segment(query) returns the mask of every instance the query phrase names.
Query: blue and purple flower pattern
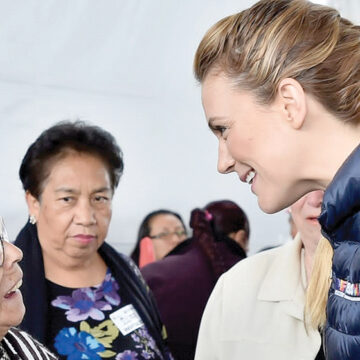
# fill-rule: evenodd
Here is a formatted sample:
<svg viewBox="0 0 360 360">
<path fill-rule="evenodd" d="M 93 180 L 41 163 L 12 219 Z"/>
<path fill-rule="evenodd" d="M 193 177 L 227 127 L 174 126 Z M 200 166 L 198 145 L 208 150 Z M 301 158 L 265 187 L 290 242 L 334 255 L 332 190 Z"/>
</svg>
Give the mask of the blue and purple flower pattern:
<svg viewBox="0 0 360 360">
<path fill-rule="evenodd" d="M 98 300 L 102 297 L 99 297 L 96 291 L 95 292 L 90 288 L 81 288 L 73 291 L 72 296 L 60 296 L 56 299 L 52 301 L 52 305 L 67 310 L 65 313 L 68 321 L 75 322 L 85 320 L 89 317 L 93 318 L 91 319 L 102 321 L 105 317 L 103 311 L 112 309 L 111 305 L 104 301 Z"/>
<path fill-rule="evenodd" d="M 106 301 L 107 301 L 112 305 L 116 306 L 119 305 L 121 300 L 119 294 L 118 295 L 119 286 L 115 279 L 112 277 L 110 272 L 107 272 L 107 273 L 103 282 L 96 292 L 97 292 L 97 297 L 100 298 L 104 297 Z"/>
<path fill-rule="evenodd" d="M 105 347 L 100 343 L 91 335 L 85 332 L 79 332 L 73 327 L 69 328 L 65 328 L 60 331 L 56 337 L 54 346 L 59 354 L 67 356 L 68 360 L 99 360 L 102 358 L 97 354 L 104 351 Z"/>
<path fill-rule="evenodd" d="M 68 360 L 100 360 L 103 358 L 109 358 L 109 351 L 116 355 L 110 356 L 115 360 L 133 360 L 163 358 L 154 340 L 144 326 L 127 335 L 132 338 L 133 344 L 133 348 L 116 354 L 104 341 L 93 332 L 82 331 L 78 330 L 74 327 L 68 327 L 61 329 L 55 339 L 54 347 L 60 355 L 66 356 Z M 80 288 L 72 291 L 71 296 L 59 296 L 50 303 L 54 306 L 67 311 L 65 313 L 67 321 L 74 323 L 83 321 L 87 319 L 91 319 L 101 322 L 110 315 L 104 312 L 118 309 L 121 302 L 119 294 L 119 285 L 108 269 L 104 280 L 100 286 L 92 288 L 88 287 L 84 288 Z"/>
<path fill-rule="evenodd" d="M 133 351 L 127 350 L 121 353 L 116 356 L 115 360 L 138 360 L 137 353 Z"/>
<path fill-rule="evenodd" d="M 148 332 L 144 327 L 134 331 L 131 335 L 131 336 L 137 344 L 136 346 L 140 351 L 141 349 L 141 354 L 144 359 L 151 359 L 155 358 L 155 353 L 159 356 L 161 356 L 158 350 L 155 342 Z"/>
</svg>

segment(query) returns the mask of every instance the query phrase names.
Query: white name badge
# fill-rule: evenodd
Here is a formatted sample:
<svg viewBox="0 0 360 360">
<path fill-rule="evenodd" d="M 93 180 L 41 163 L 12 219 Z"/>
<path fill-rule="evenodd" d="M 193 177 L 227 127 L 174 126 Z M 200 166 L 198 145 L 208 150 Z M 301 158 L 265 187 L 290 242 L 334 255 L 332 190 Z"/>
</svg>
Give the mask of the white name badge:
<svg viewBox="0 0 360 360">
<path fill-rule="evenodd" d="M 125 306 L 110 314 L 110 318 L 114 323 L 123 335 L 125 336 L 137 329 L 143 326 L 144 324 L 142 320 L 133 305 L 130 304 Z"/>
</svg>

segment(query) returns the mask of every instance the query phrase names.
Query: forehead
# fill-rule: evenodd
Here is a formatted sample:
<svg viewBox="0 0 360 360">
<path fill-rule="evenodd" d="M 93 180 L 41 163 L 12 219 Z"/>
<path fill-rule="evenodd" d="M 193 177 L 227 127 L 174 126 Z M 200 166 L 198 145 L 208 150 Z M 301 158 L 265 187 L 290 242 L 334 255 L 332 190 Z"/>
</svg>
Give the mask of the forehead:
<svg viewBox="0 0 360 360">
<path fill-rule="evenodd" d="M 171 214 L 158 214 L 160 215 L 156 215 L 150 219 L 149 226 L 152 228 L 162 228 L 171 227 L 169 228 L 176 227 L 182 227 L 182 224 L 180 220 L 175 216 Z"/>
<path fill-rule="evenodd" d="M 70 152 L 63 156 L 52 159 L 51 164 L 48 165 L 48 177 L 44 183 L 44 187 L 50 183 L 57 184 L 67 183 L 69 185 L 81 183 L 81 182 L 90 183 L 96 182 L 109 184 L 110 180 L 109 173 L 106 165 L 98 156 L 86 153 Z"/>
<path fill-rule="evenodd" d="M 202 102 L 205 109 L 211 110 L 217 103 L 216 99 L 221 99 L 222 101 L 228 99 L 232 89 L 231 88 L 229 80 L 225 76 L 221 74 L 217 74 L 209 73 L 205 78 L 202 84 Z"/>
<path fill-rule="evenodd" d="M 248 90 L 244 90 L 235 85 L 234 81 L 225 76 L 223 73 L 209 73 L 204 80 L 202 84 L 202 103 L 208 120 L 213 117 L 230 117 L 236 113 L 242 113 L 244 114 L 256 112 L 265 114 L 271 111 L 271 106 L 262 105 L 258 102 L 254 93 Z"/>
</svg>

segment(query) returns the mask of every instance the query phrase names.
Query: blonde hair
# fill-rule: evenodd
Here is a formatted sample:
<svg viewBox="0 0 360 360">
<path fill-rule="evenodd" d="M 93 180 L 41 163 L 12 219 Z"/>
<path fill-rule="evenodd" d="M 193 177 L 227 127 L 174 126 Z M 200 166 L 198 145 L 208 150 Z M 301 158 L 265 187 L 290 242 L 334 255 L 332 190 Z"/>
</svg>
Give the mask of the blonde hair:
<svg viewBox="0 0 360 360">
<path fill-rule="evenodd" d="M 324 326 L 326 319 L 326 307 L 331 280 L 331 268 L 333 253 L 333 248 L 327 239 L 322 236 L 319 242 L 315 253 L 311 275 L 306 294 L 305 315 L 308 323 L 316 329 L 321 328 Z"/>
<path fill-rule="evenodd" d="M 349 21 L 340 17 L 339 13 L 334 9 L 302 0 L 261 0 L 250 8 L 221 20 L 209 29 L 198 47 L 194 62 L 194 74 L 201 83 L 210 71 L 222 72 L 241 89 L 253 91 L 260 103 L 269 104 L 275 97 L 278 84 L 284 78 L 294 78 L 301 84 L 305 91 L 312 95 L 329 111 L 342 120 L 351 123 L 360 123 L 360 27 L 354 25 Z"/>
<path fill-rule="evenodd" d="M 199 45 L 194 59 L 194 73 L 198 81 L 203 82 L 209 73 L 223 73 L 240 89 L 252 91 L 260 103 L 269 104 L 274 100 L 280 81 L 285 78 L 294 78 L 300 83 L 306 93 L 310 94 L 316 99 L 330 112 L 339 119 L 352 124 L 360 124 L 360 27 L 341 17 L 335 9 L 302 0 L 262 0 L 246 10 L 223 19 L 210 28 Z M 333 250 L 327 239 L 321 238 L 314 260 L 314 265 L 308 289 L 305 311 L 307 318 L 315 328 L 323 326 L 326 320 L 326 306 L 329 288 Z"/>
</svg>

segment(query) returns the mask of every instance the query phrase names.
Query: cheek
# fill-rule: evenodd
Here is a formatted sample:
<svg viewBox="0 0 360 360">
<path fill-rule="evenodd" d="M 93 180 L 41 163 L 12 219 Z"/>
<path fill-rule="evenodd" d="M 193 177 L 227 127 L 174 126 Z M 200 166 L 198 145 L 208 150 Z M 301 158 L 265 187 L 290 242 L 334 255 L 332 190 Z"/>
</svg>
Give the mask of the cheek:
<svg viewBox="0 0 360 360">
<path fill-rule="evenodd" d="M 167 243 L 164 241 L 157 241 L 153 242 L 153 245 L 156 259 L 159 259 L 166 255 L 169 251 L 169 247 Z"/>
<path fill-rule="evenodd" d="M 254 147 L 255 142 L 253 137 L 249 136 L 243 136 L 246 134 L 241 133 L 239 129 L 234 129 L 230 131 L 226 141 L 226 145 L 229 152 L 234 158 L 239 157 L 246 157 L 250 156 L 254 154 L 254 150 L 259 151 L 259 146 Z"/>
<path fill-rule="evenodd" d="M 230 155 L 236 160 L 240 158 L 241 158 L 245 151 L 244 150 L 242 139 L 237 137 L 233 134 L 229 134 L 228 138 L 226 140 L 225 146 Z"/>
<path fill-rule="evenodd" d="M 69 212 L 62 212 L 54 213 L 54 211 L 47 211 L 44 209 L 37 223 L 37 227 L 40 243 L 46 247 L 61 247 L 65 240 L 71 226 L 72 222 L 72 214 Z"/>
<path fill-rule="evenodd" d="M 107 208 L 109 209 L 103 209 L 103 210 L 98 212 L 96 216 L 97 222 L 99 229 L 102 234 L 106 235 L 110 224 L 112 215 L 112 211 L 111 208 Z"/>
</svg>

